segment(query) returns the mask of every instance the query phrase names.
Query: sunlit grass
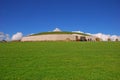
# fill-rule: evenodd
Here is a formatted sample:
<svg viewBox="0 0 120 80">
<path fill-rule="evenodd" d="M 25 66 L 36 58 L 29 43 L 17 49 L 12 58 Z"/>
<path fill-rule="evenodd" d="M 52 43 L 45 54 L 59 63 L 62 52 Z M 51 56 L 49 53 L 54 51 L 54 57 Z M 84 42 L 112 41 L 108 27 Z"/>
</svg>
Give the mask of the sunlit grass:
<svg viewBox="0 0 120 80">
<path fill-rule="evenodd" d="M 14 42 L 10 43 L 0 43 L 0 80 L 119 80 L 120 78 L 120 42 Z"/>
</svg>

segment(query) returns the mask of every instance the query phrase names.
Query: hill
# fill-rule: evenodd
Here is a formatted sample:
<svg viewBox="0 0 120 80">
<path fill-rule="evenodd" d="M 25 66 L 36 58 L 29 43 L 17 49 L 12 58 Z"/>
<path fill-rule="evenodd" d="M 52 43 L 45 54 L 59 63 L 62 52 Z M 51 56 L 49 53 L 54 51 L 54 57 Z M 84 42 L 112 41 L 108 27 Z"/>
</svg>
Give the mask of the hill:
<svg viewBox="0 0 120 80">
<path fill-rule="evenodd" d="M 0 80 L 119 80 L 120 78 L 120 42 L 14 42 L 10 43 L 0 43 Z"/>
<path fill-rule="evenodd" d="M 83 33 L 70 32 L 66 32 L 65 31 L 61 32 L 43 32 L 30 35 L 31 36 L 40 35 L 42 35 L 45 34 L 43 35 L 47 34 L 45 35 L 50 34 L 77 34 L 86 36 L 90 36 L 90 35 Z"/>
</svg>

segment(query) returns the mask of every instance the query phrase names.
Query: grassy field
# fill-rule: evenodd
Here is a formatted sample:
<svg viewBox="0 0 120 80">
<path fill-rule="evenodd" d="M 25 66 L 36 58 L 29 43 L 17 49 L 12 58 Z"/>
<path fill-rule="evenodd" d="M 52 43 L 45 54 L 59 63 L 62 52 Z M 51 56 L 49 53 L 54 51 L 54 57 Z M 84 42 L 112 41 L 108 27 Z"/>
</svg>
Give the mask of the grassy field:
<svg viewBox="0 0 120 80">
<path fill-rule="evenodd" d="M 0 43 L 0 80 L 120 80 L 120 42 L 12 42 L 10 43 Z"/>
</svg>

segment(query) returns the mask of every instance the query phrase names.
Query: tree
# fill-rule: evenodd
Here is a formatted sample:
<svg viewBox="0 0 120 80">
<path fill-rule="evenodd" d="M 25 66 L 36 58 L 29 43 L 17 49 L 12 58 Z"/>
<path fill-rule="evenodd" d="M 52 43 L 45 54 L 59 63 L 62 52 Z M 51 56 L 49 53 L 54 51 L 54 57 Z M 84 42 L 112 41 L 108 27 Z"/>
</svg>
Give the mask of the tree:
<svg viewBox="0 0 120 80">
<path fill-rule="evenodd" d="M 117 38 L 115 41 L 119 41 Z"/>
<path fill-rule="evenodd" d="M 100 38 L 96 38 L 95 40 L 97 41 L 101 41 Z"/>
<path fill-rule="evenodd" d="M 108 37 L 108 41 L 111 41 L 110 37 L 109 39 Z"/>
</svg>

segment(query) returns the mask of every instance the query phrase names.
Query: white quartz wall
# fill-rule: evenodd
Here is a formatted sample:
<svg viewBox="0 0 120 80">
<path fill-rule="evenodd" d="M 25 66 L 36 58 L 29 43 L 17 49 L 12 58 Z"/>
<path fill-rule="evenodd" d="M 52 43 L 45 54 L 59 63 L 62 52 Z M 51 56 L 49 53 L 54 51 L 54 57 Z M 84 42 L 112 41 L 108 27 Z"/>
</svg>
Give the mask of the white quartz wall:
<svg viewBox="0 0 120 80">
<path fill-rule="evenodd" d="M 67 40 L 76 40 L 75 35 L 69 34 L 50 34 L 46 35 L 41 35 L 31 36 L 23 37 L 21 41 L 59 41 L 60 39 L 60 41 L 64 40 L 62 41 Z"/>
</svg>

